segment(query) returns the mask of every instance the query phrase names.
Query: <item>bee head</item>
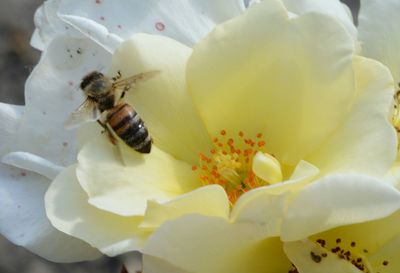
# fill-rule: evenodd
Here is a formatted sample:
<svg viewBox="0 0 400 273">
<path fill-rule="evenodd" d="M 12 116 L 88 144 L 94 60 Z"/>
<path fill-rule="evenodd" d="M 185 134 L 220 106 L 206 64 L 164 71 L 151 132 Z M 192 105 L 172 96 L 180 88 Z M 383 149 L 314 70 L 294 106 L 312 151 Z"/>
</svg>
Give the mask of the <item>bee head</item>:
<svg viewBox="0 0 400 273">
<path fill-rule="evenodd" d="M 97 71 L 93 71 L 85 76 L 82 80 L 80 86 L 81 89 L 84 90 L 93 82 L 104 77 L 105 76 L 101 73 Z"/>
</svg>

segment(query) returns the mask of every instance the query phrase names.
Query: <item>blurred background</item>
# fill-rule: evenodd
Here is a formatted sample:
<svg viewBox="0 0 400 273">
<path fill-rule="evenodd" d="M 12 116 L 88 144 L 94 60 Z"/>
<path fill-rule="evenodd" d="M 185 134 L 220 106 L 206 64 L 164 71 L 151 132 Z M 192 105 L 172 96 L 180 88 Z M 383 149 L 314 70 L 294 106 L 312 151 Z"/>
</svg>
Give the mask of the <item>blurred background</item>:
<svg viewBox="0 0 400 273">
<path fill-rule="evenodd" d="M 34 29 L 33 20 L 33 15 L 37 7 L 41 6 L 42 0 L 0 0 L 0 101 L 3 102 L 24 105 L 24 84 L 26 79 L 40 57 L 40 52 L 30 47 L 29 43 L 30 37 Z M 15 246 L 0 235 L 0 273 L 96 273 L 109 273 L 120 272 L 121 262 L 117 259 L 111 259 L 105 258 L 92 262 L 69 264 L 57 264 L 49 262 L 31 253 L 20 247 Z M 354 15 L 359 11 L 359 0 L 341 0 L 350 6 Z"/>
</svg>

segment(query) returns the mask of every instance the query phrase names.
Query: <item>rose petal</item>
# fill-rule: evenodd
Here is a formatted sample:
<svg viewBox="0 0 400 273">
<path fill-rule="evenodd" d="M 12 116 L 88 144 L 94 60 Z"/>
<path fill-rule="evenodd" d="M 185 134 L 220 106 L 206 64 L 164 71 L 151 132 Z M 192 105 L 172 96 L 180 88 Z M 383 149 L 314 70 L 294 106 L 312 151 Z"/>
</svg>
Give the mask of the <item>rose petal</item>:
<svg viewBox="0 0 400 273">
<path fill-rule="evenodd" d="M 361 271 L 351 263 L 343 259 L 338 259 L 338 255 L 328 252 L 318 245 L 306 240 L 296 242 L 284 243 L 284 250 L 289 259 L 293 262 L 299 272 L 316 273 L 324 272 L 325 273 L 361 273 Z M 324 252 L 327 256 L 325 257 L 321 256 Z"/>
<path fill-rule="evenodd" d="M 102 252 L 110 256 L 114 256 L 123 253 L 134 250 L 139 250 L 142 246 L 147 234 L 137 228 L 141 220 L 141 217 L 124 217 L 100 210 L 88 204 L 88 197 L 80 186 L 75 174 L 76 166 L 71 166 L 61 173 L 52 183 L 46 193 L 45 198 L 46 213 L 53 226 L 66 233 L 83 240 L 98 248 Z"/>
<path fill-rule="evenodd" d="M 354 58 L 354 67 L 358 96 L 356 102 L 346 120 L 337 130 L 335 134 L 328 139 L 322 144 L 320 148 L 306 159 L 320 168 L 322 173 L 328 173 L 334 171 L 341 171 L 360 172 L 379 177 L 387 173 L 396 158 L 397 146 L 397 138 L 395 130 L 390 122 L 388 118 L 392 110 L 393 98 L 393 81 L 388 69 L 379 63 L 370 59 L 359 57 Z"/>
<path fill-rule="evenodd" d="M 80 23 L 86 24 L 92 21 L 91 25 L 103 25 L 112 35 L 115 34 L 124 40 L 139 32 L 143 32 L 151 34 L 159 34 L 168 36 L 187 45 L 192 46 L 212 29 L 215 25 L 238 15 L 245 9 L 243 1 L 239 0 L 216 1 L 210 0 L 199 1 L 193 0 L 186 1 L 174 0 L 168 2 L 152 0 L 142 1 L 138 0 L 126 1 L 122 0 L 106 1 L 91 1 L 83 2 L 78 0 L 62 1 L 59 13 L 65 21 L 70 22 L 68 18 L 75 18 L 74 26 L 80 29 L 85 29 Z"/>
<path fill-rule="evenodd" d="M 353 22 L 352 16 L 348 12 L 349 10 L 347 6 L 342 3 L 338 0 L 326 0 L 322 1 L 318 0 L 283 0 L 284 5 L 289 11 L 294 13 L 298 15 L 302 15 L 307 13 L 314 12 L 321 13 L 333 17 L 339 21 L 352 37 L 356 38 L 357 34 L 357 30 Z"/>
<path fill-rule="evenodd" d="M 290 263 L 282 252 L 281 243 L 278 238 L 266 238 L 263 226 L 252 223 L 229 223 L 226 219 L 197 215 L 190 215 L 165 223 L 152 236 L 143 250 L 144 256 L 144 273 L 149 268 L 154 268 L 152 263 L 164 260 L 165 265 L 170 264 L 184 272 L 199 273 L 234 273 L 261 272 L 266 273 L 287 272 L 290 267 Z M 158 272 L 177 272 L 168 267 Z M 147 259 L 149 255 L 159 259 Z"/>
<path fill-rule="evenodd" d="M 78 88 L 81 78 L 90 71 L 108 66 L 111 56 L 95 44 L 87 39 L 76 39 L 64 37 L 60 37 L 52 40 L 44 54 L 27 81 L 25 93 L 26 101 L 25 113 L 22 119 L 21 124 L 14 136 L 9 151 L 24 151 L 44 158 L 60 166 L 66 166 L 76 161 L 77 147 L 75 130 L 65 130 L 64 125 L 68 115 L 78 107 L 84 100 L 82 93 Z"/>
<path fill-rule="evenodd" d="M 229 219 L 229 201 L 224 190 L 219 186 L 213 185 L 200 188 L 178 197 L 178 198 L 162 204 L 151 200 L 148 201 L 146 213 L 143 221 L 139 226 L 143 228 L 152 228 L 154 229 L 160 226 L 164 222 L 168 220 L 172 220 L 184 215 L 193 213 L 224 218 Z"/>
<path fill-rule="evenodd" d="M 374 178 L 368 176 L 357 174 L 337 174 L 325 177 L 305 187 L 293 199 L 289 205 L 283 222 L 281 239 L 285 241 L 290 241 L 302 239 L 310 235 L 329 229 L 340 226 L 363 222 L 382 218 L 394 212 L 400 208 L 400 193 L 393 187 Z"/>
<path fill-rule="evenodd" d="M 208 36 L 197 45 L 188 63 L 188 85 L 201 116 L 211 135 L 215 136 L 221 129 L 234 133 L 242 130 L 247 135 L 255 135 L 260 132 L 264 134 L 268 150 L 279 158 L 282 163 L 293 165 L 305 155 L 318 147 L 324 139 L 332 133 L 345 117 L 347 111 L 336 111 L 351 106 L 355 93 L 352 66 L 352 56 L 354 49 L 354 42 L 336 20 L 320 14 L 310 13 L 297 18 L 289 19 L 287 12 L 279 1 L 271 0 L 250 7 L 247 13 L 219 26 Z"/>
<path fill-rule="evenodd" d="M 16 167 L 34 172 L 43 176 L 51 180 L 53 180 L 64 168 L 60 166 L 56 165 L 49 161 L 45 159 L 29 153 L 23 152 L 15 152 L 7 154 L 3 157 L 1 161 L 6 164 Z"/>
<path fill-rule="evenodd" d="M 147 203 L 147 201 L 152 199 L 159 202 L 165 202 L 201 186 L 196 174 L 192 171 L 190 165 L 184 162 L 177 160 L 155 147 L 154 146 L 150 154 L 141 154 L 126 146 L 126 145 L 120 150 L 112 145 L 105 137 L 99 137 L 96 139 L 86 144 L 80 152 L 78 158 L 79 164 L 77 173 L 80 184 L 89 196 L 89 203 L 101 209 L 125 216 L 140 215 L 144 215 Z M 121 160 L 121 155 L 124 160 L 124 164 Z"/>
<path fill-rule="evenodd" d="M 21 119 L 23 114 L 24 108 L 23 106 L 12 105 L 3 103 L 0 103 L 0 124 L 1 128 L 0 135 L 0 156 L 2 156 L 9 152 L 10 144 L 13 140 L 20 124 Z"/>
<path fill-rule="evenodd" d="M 160 73 L 144 83 L 138 85 L 136 89 L 128 92 L 126 100 L 136 109 L 145 122 L 154 140 L 155 145 L 174 156 L 191 164 L 197 164 L 199 152 L 210 150 L 211 145 L 209 137 L 193 103 L 191 96 L 186 90 L 185 74 L 186 64 L 192 50 L 185 46 L 169 38 L 158 36 L 142 34 L 138 34 L 121 45 L 113 56 L 113 72 L 120 70 L 123 76 L 127 77 L 139 73 L 158 69 Z"/>
<path fill-rule="evenodd" d="M 236 222 L 249 221 L 265 225 L 267 231 L 270 236 L 278 236 L 281 232 L 281 226 L 288 202 L 293 193 L 300 189 L 312 181 L 319 172 L 317 168 L 307 162 L 301 161 L 294 171 L 290 179 L 284 182 L 268 186 L 258 188 L 243 194 L 233 208 L 231 215 L 231 219 Z"/>
<path fill-rule="evenodd" d="M 384 251 L 385 245 L 389 246 L 394 239 L 400 234 L 398 227 L 400 220 L 400 210 L 386 217 L 376 220 L 364 222 L 357 224 L 341 226 L 312 236 L 312 240 L 316 241 L 316 240 L 321 239 L 325 241 L 326 247 L 328 250 L 338 246 L 344 249 L 348 249 L 355 253 L 367 257 L 369 260 L 369 257 L 380 256 L 379 252 Z"/>
<path fill-rule="evenodd" d="M 389 67 L 396 83 L 400 82 L 400 57 L 398 53 L 398 49 L 400 46 L 400 35 L 398 29 L 400 22 L 400 18 L 397 11 L 400 9 L 400 2 L 396 0 L 387 0 L 383 1 L 375 0 L 361 0 L 361 6 L 359 16 L 358 37 L 362 44 L 362 49 L 363 55 L 377 60 Z"/>
<path fill-rule="evenodd" d="M 75 262 L 96 259 L 102 255 L 98 251 L 82 241 L 67 235 L 57 230 L 51 225 L 46 216 L 44 208 L 44 195 L 50 182 L 48 179 L 31 172 L 0 164 L 0 233 L 15 244 L 22 246 L 44 258 L 56 262 Z"/>
<path fill-rule="evenodd" d="M 57 13 L 61 2 L 61 0 L 46 0 L 36 11 L 34 17 L 34 22 L 36 28 L 32 36 L 31 41 L 31 45 L 35 48 L 39 50 L 43 51 L 51 41 L 52 39 L 58 35 L 65 35 L 71 37 L 81 37 L 82 35 L 74 29 L 60 19 Z"/>
</svg>

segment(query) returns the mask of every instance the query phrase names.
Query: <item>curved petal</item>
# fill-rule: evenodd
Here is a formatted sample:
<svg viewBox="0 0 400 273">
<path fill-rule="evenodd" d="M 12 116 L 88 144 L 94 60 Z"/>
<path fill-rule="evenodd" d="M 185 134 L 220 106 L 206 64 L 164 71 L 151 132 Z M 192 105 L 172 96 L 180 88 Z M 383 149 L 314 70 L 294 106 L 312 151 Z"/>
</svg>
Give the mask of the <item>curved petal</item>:
<svg viewBox="0 0 400 273">
<path fill-rule="evenodd" d="M 70 22 L 68 18 L 77 18 L 75 22 L 88 23 L 95 25 L 103 26 L 110 34 L 118 36 L 122 39 L 126 39 L 139 32 L 143 32 L 151 34 L 161 34 L 170 37 L 187 45 L 192 46 L 212 29 L 215 25 L 240 14 L 245 8 L 242 0 L 232 0 L 220 1 L 206 0 L 202 1 L 192 0 L 187 1 L 177 0 L 166 1 L 152 0 L 143 1 L 139 0 L 89 1 L 70 0 L 68 1 L 62 1 L 59 12 L 66 22 Z M 82 25 L 74 23 L 77 28 L 82 28 Z"/>
<path fill-rule="evenodd" d="M 34 172 L 43 176 L 49 179 L 49 180 L 53 180 L 64 168 L 56 165 L 49 161 L 45 159 L 29 153 L 23 152 L 13 152 L 4 156 L 1 160 L 4 163 L 15 167 Z"/>
<path fill-rule="evenodd" d="M 282 232 L 281 237 L 283 241 L 290 241 L 299 240 L 316 233 L 329 229 L 340 226 L 369 221 L 385 217 L 391 214 L 400 208 L 400 193 L 393 187 L 374 178 L 365 175 L 351 174 L 345 175 L 337 174 L 325 177 L 303 188 L 293 199 L 289 205 L 282 226 Z"/>
<path fill-rule="evenodd" d="M 307 162 L 301 161 L 296 168 L 289 180 L 269 186 L 257 188 L 242 195 L 233 208 L 231 214 L 232 221 L 239 222 L 248 221 L 260 224 L 265 225 L 267 231 L 270 236 L 279 236 L 281 232 L 281 227 L 285 211 L 286 211 L 288 203 L 294 193 L 312 181 L 318 174 L 319 170 Z"/>
<path fill-rule="evenodd" d="M 36 28 L 33 35 L 31 39 L 31 45 L 35 48 L 39 50 L 44 50 L 51 41 L 54 38 L 58 35 L 65 35 L 71 37 L 78 37 L 82 36 L 81 34 L 69 26 L 60 19 L 57 13 L 61 2 L 61 0 L 46 0 L 36 11 L 34 17 L 34 22 Z"/>
<path fill-rule="evenodd" d="M 189 215 L 166 223 L 159 228 L 150 238 L 143 251 L 144 255 L 143 265 L 145 273 L 148 267 L 153 268 L 151 256 L 163 260 L 171 265 L 180 269 L 184 272 L 202 273 L 206 272 L 213 273 L 245 273 L 252 272 L 256 273 L 261 272 L 266 273 L 287 272 L 290 267 L 290 262 L 285 256 L 282 250 L 282 246 L 279 238 L 267 238 L 263 226 L 250 223 L 237 223 L 231 224 L 225 219 L 214 217 L 209 217 L 198 215 Z M 175 272 L 168 268 L 158 272 Z M 156 259 L 155 262 L 160 261 Z"/>
<path fill-rule="evenodd" d="M 79 153 L 78 158 L 79 165 L 77 171 L 77 176 L 82 187 L 89 196 L 89 203 L 101 209 L 126 216 L 139 215 L 144 215 L 148 199 L 160 202 L 168 201 L 178 196 L 201 186 L 196 175 L 187 163 L 175 159 L 154 146 L 150 154 L 141 154 L 128 147 L 124 147 L 120 149 L 112 146 L 105 137 L 100 137 L 91 142 L 87 143 Z M 124 164 L 121 160 L 121 155 L 124 160 Z M 118 154 L 120 150 L 122 154 Z"/>
<path fill-rule="evenodd" d="M 400 9 L 400 2 L 396 0 L 387 0 L 383 1 L 377 0 L 361 0 L 361 6 L 359 16 L 358 37 L 362 44 L 363 55 L 377 60 L 388 66 L 391 71 L 396 83 L 400 83 L 400 57 L 397 50 L 400 48 L 400 36 L 399 32 L 400 18 L 397 11 Z"/>
<path fill-rule="evenodd" d="M 139 250 L 142 246 L 144 241 L 147 236 L 146 232 L 138 230 L 138 225 L 141 221 L 141 217 L 124 217 L 100 210 L 88 204 L 88 197 L 80 186 L 76 176 L 76 166 L 71 166 L 61 173 L 52 183 L 46 193 L 45 200 L 46 213 L 53 226 L 64 232 L 87 242 L 109 256 L 113 256 L 133 250 Z"/>
<path fill-rule="evenodd" d="M 64 124 L 69 114 L 77 108 L 84 100 L 82 93 L 78 87 L 81 78 L 88 72 L 101 67 L 106 68 L 111 61 L 111 56 L 95 44 L 87 39 L 78 39 L 63 37 L 59 37 L 52 40 L 47 49 L 42 56 L 40 61 L 31 74 L 26 83 L 25 89 L 26 107 L 21 123 L 10 144 L 9 151 L 24 151 L 44 158 L 60 166 L 67 166 L 76 161 L 77 150 L 76 135 L 75 130 L 65 130 Z"/>
<path fill-rule="evenodd" d="M 397 137 L 396 132 L 388 118 L 392 110 L 393 100 L 393 80 L 390 73 L 387 68 L 378 62 L 361 57 L 354 58 L 354 69 L 356 77 L 356 84 L 358 95 L 356 102 L 344 123 L 337 130 L 320 148 L 306 159 L 320 168 L 322 173 L 328 173 L 334 171 L 344 171 L 359 172 L 379 177 L 386 174 L 396 158 L 397 148 Z"/>
<path fill-rule="evenodd" d="M 211 143 L 204 126 L 198 115 L 190 95 L 186 89 L 185 75 L 186 63 L 192 51 L 191 49 L 169 38 L 158 36 L 142 34 L 138 34 L 121 45 L 113 56 L 113 69 L 115 73 L 119 70 L 126 76 L 134 75 L 141 72 L 155 70 L 160 70 L 159 74 L 148 81 L 139 85 L 136 90 L 131 90 L 127 95 L 127 99 L 136 109 L 145 122 L 154 140 L 155 145 L 179 159 L 195 164 L 198 162 L 198 152 L 210 150 Z"/>
<path fill-rule="evenodd" d="M 44 195 L 49 185 L 50 181 L 46 178 L 31 172 L 0 164 L 0 233 L 15 244 L 22 246 L 44 258 L 56 262 L 75 262 L 96 259 L 102 255 L 98 251 L 82 241 L 67 235 L 57 230 L 51 225 L 46 216 L 44 206 Z"/>
<path fill-rule="evenodd" d="M 270 0 L 252 6 L 245 14 L 220 25 L 209 35 L 197 45 L 188 63 L 188 85 L 201 116 L 211 135 L 215 136 L 223 129 L 229 132 L 244 131 L 246 135 L 255 135 L 259 132 L 263 133 L 267 149 L 284 163 L 294 165 L 306 154 L 314 150 L 342 121 L 347 113 L 336 109 L 351 107 L 355 93 L 352 65 L 352 56 L 354 49 L 354 41 L 336 20 L 320 14 L 310 13 L 290 20 L 281 2 L 276 0 Z"/>
<path fill-rule="evenodd" d="M 211 185 L 209 186 L 205 186 L 190 192 L 168 202 L 161 204 L 151 200 L 148 201 L 147 206 L 146 213 L 140 227 L 145 228 L 150 228 L 154 229 L 160 226 L 164 222 L 168 220 L 172 220 L 184 215 L 193 213 L 224 218 L 229 219 L 229 201 L 225 192 L 222 187 L 215 185 Z"/>
<path fill-rule="evenodd" d="M 326 273 L 363 273 L 358 268 L 348 261 L 344 259 L 338 259 L 337 255 L 326 251 L 321 247 L 317 244 L 307 241 L 299 241 L 297 242 L 284 243 L 284 250 L 286 254 L 296 267 L 298 272 L 317 273 L 323 272 Z M 326 254 L 326 257 L 323 257 L 322 254 Z"/>
<path fill-rule="evenodd" d="M 9 152 L 10 147 L 9 146 L 13 140 L 20 124 L 21 119 L 23 114 L 24 108 L 23 106 L 12 105 L 3 103 L 0 103 L 0 123 L 1 127 L 0 136 L 0 157 L 4 155 Z"/>
<path fill-rule="evenodd" d="M 343 26 L 355 40 L 357 35 L 357 30 L 353 22 L 351 15 L 349 17 L 349 11 L 347 6 L 343 4 L 338 0 L 326 0 L 322 1 L 318 0 L 283 0 L 284 5 L 289 11 L 294 13 L 298 15 L 302 15 L 311 12 L 315 12 L 324 14 L 332 17 L 340 21 Z"/>
<path fill-rule="evenodd" d="M 353 252 L 358 253 L 368 258 L 374 259 L 374 256 L 377 257 L 387 251 L 386 247 L 395 243 L 400 233 L 398 226 L 400 219 L 400 210 L 386 217 L 376 220 L 355 224 L 338 227 L 312 236 L 312 240 L 324 239 L 325 244 L 325 248 L 330 249 L 334 248 L 338 246 L 346 250 L 351 249 Z"/>
</svg>

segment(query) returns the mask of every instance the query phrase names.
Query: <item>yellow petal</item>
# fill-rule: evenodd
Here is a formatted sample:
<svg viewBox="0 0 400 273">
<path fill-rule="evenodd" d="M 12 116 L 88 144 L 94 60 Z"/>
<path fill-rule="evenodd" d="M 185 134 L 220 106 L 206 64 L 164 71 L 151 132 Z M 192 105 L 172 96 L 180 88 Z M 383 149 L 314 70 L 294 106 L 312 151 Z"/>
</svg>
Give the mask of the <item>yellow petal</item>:
<svg viewBox="0 0 400 273">
<path fill-rule="evenodd" d="M 305 240 L 306 241 L 300 241 L 288 243 L 284 243 L 284 250 L 288 257 L 294 264 L 299 272 L 314 273 L 362 273 L 354 265 L 344 259 L 339 259 L 336 255 L 329 252 L 325 250 L 318 245 L 309 241 Z M 324 252 L 327 256 L 325 257 L 321 256 Z"/>
<path fill-rule="evenodd" d="M 393 81 L 389 70 L 381 64 L 373 60 L 361 57 L 354 57 L 354 68 L 356 79 L 356 84 L 358 97 L 351 111 L 346 120 L 326 142 L 322 144 L 320 148 L 306 159 L 320 168 L 322 173 L 328 173 L 332 171 L 343 171 L 360 172 L 379 177 L 387 173 L 387 172 L 394 162 L 396 155 L 397 140 L 396 133 L 390 122 L 389 115 L 392 109 L 394 88 Z"/>
<path fill-rule="evenodd" d="M 166 223 L 157 230 L 149 241 L 144 249 L 144 272 L 151 261 L 146 259 L 146 254 L 163 260 L 173 266 L 180 269 L 184 272 L 199 273 L 267 273 L 288 272 L 290 268 L 290 263 L 285 256 L 282 250 L 282 245 L 278 237 L 268 239 L 263 226 L 248 222 L 230 224 L 226 219 L 214 217 L 209 217 L 198 215 L 189 215 Z M 158 272 L 168 273 L 176 272 L 171 270 L 163 270 Z"/>
<path fill-rule="evenodd" d="M 152 228 L 154 229 L 161 225 L 164 221 L 175 219 L 186 214 L 194 213 L 211 216 L 219 217 L 227 219 L 229 218 L 229 201 L 222 187 L 215 185 L 211 185 L 209 186 L 205 186 L 178 197 L 168 202 L 161 204 L 151 200 L 148 201 L 146 213 L 143 221 L 140 226 L 143 228 Z"/>
<path fill-rule="evenodd" d="M 152 199 L 159 202 L 163 202 L 168 201 L 182 194 L 201 186 L 195 173 L 191 170 L 191 166 L 184 162 L 176 159 L 156 147 L 153 148 L 150 154 L 141 154 L 125 146 L 120 150 L 109 142 L 105 136 L 99 136 L 98 138 L 86 144 L 80 152 L 78 156 L 78 163 L 77 176 L 82 187 L 89 196 L 89 203 L 99 208 L 115 213 L 126 216 L 139 215 L 144 215 L 146 207 L 147 201 Z M 122 162 L 121 154 L 125 160 Z"/>
<path fill-rule="evenodd" d="M 303 239 L 313 234 L 336 227 L 354 224 L 373 220 L 383 218 L 400 209 L 400 193 L 391 186 L 377 179 L 363 175 L 357 174 L 334 174 L 325 177 L 305 187 L 296 195 L 288 206 L 282 226 L 282 233 L 281 237 L 283 241 L 291 241 Z"/>
<path fill-rule="evenodd" d="M 255 135 L 260 132 L 264 134 L 267 146 L 270 152 L 278 157 L 281 162 L 293 165 L 306 154 L 317 148 L 326 137 L 330 135 L 345 117 L 355 95 L 354 80 L 352 68 L 353 40 L 335 19 L 320 14 L 312 13 L 290 19 L 281 2 L 276 0 L 270 0 L 251 6 L 246 13 L 220 25 L 196 46 L 188 64 L 188 87 L 210 134 L 215 135 L 222 129 L 232 132 L 244 131 L 246 135 Z"/>
<path fill-rule="evenodd" d="M 113 256 L 130 251 L 140 249 L 148 235 L 147 233 L 139 230 L 138 225 L 142 218 L 140 217 L 124 217 L 100 210 L 88 204 L 88 197 L 78 183 L 76 176 L 76 166 L 71 166 L 61 173 L 51 184 L 45 196 L 46 213 L 53 226 L 65 233 L 83 240 L 87 242 L 109 256 Z"/>
<path fill-rule="evenodd" d="M 185 76 L 186 64 L 192 50 L 186 46 L 167 37 L 139 34 L 124 42 L 113 55 L 113 70 L 114 75 L 119 69 L 125 78 L 139 73 L 154 70 L 160 70 L 160 74 L 130 90 L 127 95 L 127 101 L 134 107 L 145 122 L 154 140 L 156 146 L 176 157 L 192 164 L 197 163 L 199 151 L 210 150 L 210 140 L 194 106 L 191 98 L 187 91 Z"/>
</svg>

